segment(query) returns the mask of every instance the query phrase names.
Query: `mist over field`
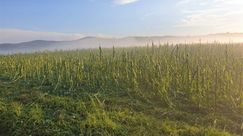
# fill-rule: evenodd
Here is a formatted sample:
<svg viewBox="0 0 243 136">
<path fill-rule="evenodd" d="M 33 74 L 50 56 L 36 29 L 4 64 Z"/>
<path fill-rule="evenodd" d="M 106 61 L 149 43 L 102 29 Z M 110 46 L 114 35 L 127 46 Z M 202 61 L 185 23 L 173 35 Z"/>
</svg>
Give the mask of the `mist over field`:
<svg viewBox="0 0 243 136">
<path fill-rule="evenodd" d="M 239 43 L 243 42 L 243 34 L 241 33 L 224 33 L 220 34 L 216 34 L 197 36 L 153 36 L 143 37 L 139 36 L 135 37 L 113 38 L 105 37 L 86 37 L 75 40 L 63 41 L 56 41 L 38 40 L 26 42 L 16 43 L 4 43 L 0 44 L 0 54 L 26 53 L 46 51 L 64 50 L 87 49 L 97 48 L 101 47 L 103 48 L 122 47 L 126 47 L 145 46 L 154 44 L 156 45 L 171 44 L 169 45 L 176 44 L 181 44 L 204 43 L 230 43 L 228 44 L 235 43 Z"/>
<path fill-rule="evenodd" d="M 243 0 L 0 0 L 0 136 L 243 136 Z"/>
</svg>

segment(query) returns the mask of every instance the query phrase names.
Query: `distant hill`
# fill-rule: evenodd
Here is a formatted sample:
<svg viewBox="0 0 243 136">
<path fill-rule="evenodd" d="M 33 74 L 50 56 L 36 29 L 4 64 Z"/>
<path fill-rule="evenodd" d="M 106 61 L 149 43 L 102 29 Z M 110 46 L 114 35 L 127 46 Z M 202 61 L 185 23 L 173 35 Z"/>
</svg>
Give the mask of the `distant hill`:
<svg viewBox="0 0 243 136">
<path fill-rule="evenodd" d="M 161 44 L 168 43 L 172 44 L 183 43 L 206 43 L 219 42 L 224 43 L 243 42 L 243 33 L 222 33 L 218 34 L 214 34 L 198 36 L 159 36 L 137 37 L 133 37 L 115 38 L 93 37 L 85 37 L 77 40 L 67 41 L 47 41 L 39 40 L 27 42 L 20 43 L 16 43 L 12 44 L 8 43 L 0 44 L 0 54 L 17 53 L 25 53 L 42 51 L 47 50 L 51 51 L 56 50 L 61 50 L 80 49 L 97 48 L 100 46 L 104 48 L 109 48 L 114 46 L 117 47 L 123 47 L 138 46 L 151 45 L 152 43 L 157 44 Z"/>
</svg>

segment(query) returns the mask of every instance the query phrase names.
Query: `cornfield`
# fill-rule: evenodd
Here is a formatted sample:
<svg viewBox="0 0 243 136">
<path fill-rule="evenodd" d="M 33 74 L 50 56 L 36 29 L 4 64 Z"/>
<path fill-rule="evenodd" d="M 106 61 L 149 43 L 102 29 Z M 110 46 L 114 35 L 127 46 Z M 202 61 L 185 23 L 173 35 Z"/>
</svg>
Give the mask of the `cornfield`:
<svg viewBox="0 0 243 136">
<path fill-rule="evenodd" d="M 68 135 L 134 135 L 200 135 L 243 135 L 243 46 L 240 44 L 222 44 L 214 43 L 212 44 L 196 44 L 186 45 L 182 44 L 174 45 L 156 45 L 141 47 L 102 49 L 104 48 L 83 50 L 67 51 L 47 52 L 27 54 L 20 54 L 0 56 L 0 74 L 1 82 L 9 84 L 17 84 L 28 89 L 33 89 L 42 94 L 55 97 L 66 98 L 70 100 L 66 105 L 66 110 L 76 114 L 80 114 L 77 109 L 72 109 L 72 102 L 77 108 L 77 103 L 83 103 L 84 107 L 90 106 L 88 111 L 88 109 L 82 112 L 88 112 L 84 119 L 79 117 L 80 122 L 76 122 L 71 120 L 66 120 L 66 127 L 60 125 L 56 128 L 62 127 L 66 128 L 69 123 L 76 127 L 72 129 L 67 129 Z M 7 103 L 15 102 L 20 107 L 27 106 L 27 110 L 31 108 L 34 112 L 29 112 L 34 114 L 38 113 L 51 118 L 55 118 L 51 115 L 46 115 L 49 108 L 41 102 L 31 101 L 35 106 L 22 102 L 16 94 L 10 95 L 6 93 L 0 93 L 0 116 L 1 128 L 5 122 L 7 117 L 2 116 L 11 111 L 1 108 L 1 101 L 6 108 Z M 92 116 L 98 118 L 102 123 L 95 126 L 88 126 L 92 121 Z M 131 123 L 121 121 L 130 118 L 125 116 L 136 119 Z M 120 118 L 123 110 L 129 110 L 124 117 Z M 170 131 L 165 129 L 164 125 L 171 126 Z M 59 109 L 60 115 L 67 113 Z M 41 124 L 41 121 L 36 121 L 35 124 Z M 176 131 L 179 129 L 186 130 L 182 132 Z M 182 124 L 178 126 L 177 121 L 182 122 Z M 23 124 L 16 124 L 21 128 Z M 13 128 L 12 131 L 20 132 Z M 44 118 L 42 123 L 45 122 L 45 117 L 39 117 Z M 132 110 L 134 115 L 129 113 Z M 192 125 L 193 128 L 186 128 Z M 47 128 L 40 128 L 46 131 Z M 34 120 L 39 120 L 37 116 Z M 22 117 L 22 121 L 27 118 Z M 180 126 L 186 126 L 181 129 Z M 66 118 L 64 114 L 62 118 Z M 190 115 L 194 116 L 190 119 Z M 106 125 L 102 125 L 105 121 Z M 208 130 L 212 128 L 216 130 Z M 145 133 L 147 128 L 148 133 Z M 44 113 L 39 110 L 42 109 Z"/>
</svg>

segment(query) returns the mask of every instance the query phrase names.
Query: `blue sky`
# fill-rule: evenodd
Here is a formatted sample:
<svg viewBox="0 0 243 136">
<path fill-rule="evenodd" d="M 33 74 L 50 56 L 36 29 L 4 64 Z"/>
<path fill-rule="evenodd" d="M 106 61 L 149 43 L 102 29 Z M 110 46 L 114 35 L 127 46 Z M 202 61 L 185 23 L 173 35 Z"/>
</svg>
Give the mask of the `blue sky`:
<svg viewBox="0 0 243 136">
<path fill-rule="evenodd" d="M 145 35 L 195 35 L 212 33 L 231 32 L 243 32 L 243 8 L 243 0 L 0 0 L 0 31 L 1 29 L 0 35 L 6 34 L 10 30 L 34 32 L 53 32 L 61 34 L 101 35 L 116 36 Z"/>
</svg>

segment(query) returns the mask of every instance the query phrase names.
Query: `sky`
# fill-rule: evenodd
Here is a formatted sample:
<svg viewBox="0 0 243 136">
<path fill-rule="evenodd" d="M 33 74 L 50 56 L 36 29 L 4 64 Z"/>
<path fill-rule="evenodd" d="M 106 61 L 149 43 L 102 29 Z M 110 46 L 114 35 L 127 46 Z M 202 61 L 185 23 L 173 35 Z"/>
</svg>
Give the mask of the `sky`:
<svg viewBox="0 0 243 136">
<path fill-rule="evenodd" d="M 0 0 L 0 42 L 14 42 L 37 39 L 70 40 L 85 36 L 137 36 L 172 35 L 198 35 L 215 33 L 236 32 L 243 32 L 243 0 Z"/>
</svg>

